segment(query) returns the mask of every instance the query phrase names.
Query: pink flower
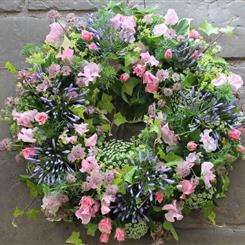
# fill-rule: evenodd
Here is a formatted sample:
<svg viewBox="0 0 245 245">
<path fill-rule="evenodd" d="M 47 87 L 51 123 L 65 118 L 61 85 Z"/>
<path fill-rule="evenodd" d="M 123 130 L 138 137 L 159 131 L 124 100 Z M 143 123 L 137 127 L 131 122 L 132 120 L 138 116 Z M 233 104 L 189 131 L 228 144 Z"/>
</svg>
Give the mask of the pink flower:
<svg viewBox="0 0 245 245">
<path fill-rule="evenodd" d="M 164 17 L 166 26 L 167 25 L 175 25 L 179 20 L 179 19 L 174 9 L 168 9 L 167 13 Z"/>
<path fill-rule="evenodd" d="M 164 81 L 169 77 L 169 73 L 168 70 L 160 69 L 162 70 L 158 70 L 156 74 L 156 76 L 160 81 Z"/>
<path fill-rule="evenodd" d="M 144 66 L 140 64 L 137 64 L 133 66 L 133 74 L 134 74 L 139 77 L 143 77 L 145 71 L 145 67 Z"/>
<path fill-rule="evenodd" d="M 21 155 L 26 159 L 33 157 L 36 153 L 36 152 L 35 148 L 26 148 L 21 151 Z"/>
<path fill-rule="evenodd" d="M 92 43 L 88 45 L 89 50 L 90 50 L 94 51 L 98 49 L 97 45 L 93 42 Z"/>
<path fill-rule="evenodd" d="M 245 153 L 245 147 L 241 145 L 238 145 L 237 148 L 236 147 L 237 152 L 241 153 Z"/>
<path fill-rule="evenodd" d="M 145 15 L 143 19 L 145 23 L 150 24 L 154 21 L 153 20 L 152 15 Z"/>
<path fill-rule="evenodd" d="M 209 188 L 211 187 L 211 183 L 209 183 L 214 181 L 216 176 L 213 172 L 212 169 L 215 166 L 210 162 L 203 162 L 201 166 L 201 173 L 204 178 L 204 182 L 206 187 Z"/>
<path fill-rule="evenodd" d="M 160 61 L 157 61 L 155 57 L 149 54 L 149 52 L 144 52 L 146 53 L 141 53 L 141 59 L 143 63 L 148 64 L 151 66 L 158 66 L 159 62 Z"/>
<path fill-rule="evenodd" d="M 16 120 L 17 124 L 25 127 L 32 127 L 32 121 L 33 121 L 35 117 L 38 112 L 37 110 L 31 110 L 23 112 L 16 112 L 16 110 L 13 110 L 12 115 L 14 120 Z"/>
<path fill-rule="evenodd" d="M 109 239 L 109 237 L 110 235 L 106 233 L 102 233 L 100 236 L 100 242 L 103 243 L 108 243 Z"/>
<path fill-rule="evenodd" d="M 70 153 L 69 152 L 67 159 L 68 157 L 68 161 L 72 162 L 72 163 L 76 161 L 77 160 L 81 160 L 83 159 L 85 155 L 84 148 L 81 147 L 81 145 L 75 145 L 77 146 L 73 146 L 73 147 Z"/>
<path fill-rule="evenodd" d="M 170 49 L 168 49 L 166 50 L 164 55 L 166 59 L 171 59 L 172 57 L 172 50 Z"/>
<path fill-rule="evenodd" d="M 88 41 L 87 42 L 92 40 L 93 38 L 93 36 L 91 32 L 84 30 L 83 29 L 81 36 L 82 34 L 82 38 L 84 41 Z"/>
<path fill-rule="evenodd" d="M 126 81 L 129 79 L 129 74 L 128 73 L 124 73 L 120 76 L 120 80 L 125 82 Z"/>
<path fill-rule="evenodd" d="M 108 218 L 104 218 L 99 222 L 98 227 L 99 231 L 102 233 L 110 234 L 112 229 L 112 223 L 110 219 Z"/>
<path fill-rule="evenodd" d="M 60 72 L 60 68 L 61 68 L 59 64 L 51 64 L 49 68 L 48 67 L 49 77 L 50 79 L 55 78 L 56 78 L 56 77 L 59 73 Z"/>
<path fill-rule="evenodd" d="M 164 24 L 160 24 L 156 25 L 155 26 L 153 30 L 153 34 L 157 37 L 164 36 L 168 38 L 170 37 L 169 34 L 169 30 L 167 26 L 163 23 Z"/>
<path fill-rule="evenodd" d="M 92 135 L 92 136 L 85 140 L 85 146 L 88 147 L 95 146 L 96 145 L 97 139 L 98 138 L 96 133 Z"/>
<path fill-rule="evenodd" d="M 61 206 L 62 204 L 59 198 L 59 196 L 58 194 L 54 194 L 52 193 L 47 196 L 44 196 L 42 200 L 42 203 L 41 208 L 49 213 L 49 214 L 54 215 L 55 215 Z"/>
<path fill-rule="evenodd" d="M 168 123 L 166 124 L 161 126 L 161 131 L 163 139 L 166 144 L 171 145 L 169 146 L 175 145 L 178 140 L 177 134 L 176 136 L 173 130 L 172 132 L 169 128 Z"/>
<path fill-rule="evenodd" d="M 189 143 L 188 141 L 187 148 L 190 152 L 191 151 L 195 151 L 198 145 L 193 141 L 190 141 Z"/>
<path fill-rule="evenodd" d="M 117 14 L 116 16 L 111 19 L 111 21 L 113 25 L 116 30 L 119 29 L 119 28 L 121 24 L 121 19 L 122 15 L 121 14 Z"/>
<path fill-rule="evenodd" d="M 232 129 L 234 130 L 229 130 L 228 133 L 228 138 L 231 140 L 240 140 L 241 136 L 241 131 L 237 129 Z"/>
<path fill-rule="evenodd" d="M 159 202 L 157 203 L 162 203 L 164 199 L 164 194 L 162 192 L 158 191 L 155 195 L 155 201 Z"/>
<path fill-rule="evenodd" d="M 147 83 L 146 87 L 145 88 L 145 92 L 152 93 L 156 92 L 158 88 L 158 84 L 159 85 L 157 82 L 153 82 L 151 83 Z"/>
<path fill-rule="evenodd" d="M 40 125 L 44 125 L 48 119 L 48 115 L 44 112 L 39 112 L 41 113 L 37 113 L 35 117 L 35 119 L 39 124 Z"/>
<path fill-rule="evenodd" d="M 95 189 L 102 183 L 103 179 L 103 177 L 100 172 L 99 169 L 95 168 L 95 170 L 94 168 L 90 174 L 91 175 L 87 177 L 88 185 L 87 184 L 88 189 Z"/>
<path fill-rule="evenodd" d="M 156 83 L 158 80 L 158 78 L 154 76 L 151 72 L 147 71 L 146 71 L 143 77 L 143 83 L 145 84 L 152 83 Z"/>
<path fill-rule="evenodd" d="M 196 186 L 196 183 L 192 181 L 186 180 L 182 180 L 179 184 L 178 186 L 177 184 L 177 189 L 182 192 L 183 192 L 183 193 L 180 198 L 183 199 L 185 199 L 187 195 L 188 195 L 192 194 L 195 190 Z"/>
<path fill-rule="evenodd" d="M 221 86 L 227 83 L 227 77 L 223 74 L 219 74 L 219 76 L 211 81 L 211 85 L 212 84 L 217 87 L 220 86 Z"/>
<path fill-rule="evenodd" d="M 83 136 L 85 132 L 86 133 L 88 131 L 87 126 L 89 124 L 85 123 L 80 123 L 82 124 L 73 124 L 75 131 L 81 135 L 79 136 Z"/>
<path fill-rule="evenodd" d="M 79 170 L 83 173 L 89 173 L 93 170 L 95 169 L 99 169 L 99 165 L 98 165 L 97 161 L 94 156 L 91 156 L 87 157 L 88 158 L 82 160 L 82 168 Z"/>
<path fill-rule="evenodd" d="M 192 29 L 189 33 L 189 37 L 195 39 L 199 39 L 200 37 L 200 36 L 199 32 L 194 29 Z"/>
<path fill-rule="evenodd" d="M 168 211 L 165 215 L 166 220 L 170 222 L 175 222 L 175 220 L 182 220 L 183 218 L 183 214 L 182 216 L 181 210 L 182 208 L 178 205 L 176 200 L 173 200 L 172 204 L 170 204 L 164 205 L 162 209 Z"/>
<path fill-rule="evenodd" d="M 124 241 L 125 239 L 125 233 L 124 229 L 120 228 L 116 228 L 115 235 L 114 234 L 114 239 L 115 239 L 120 242 L 120 241 Z"/>
<path fill-rule="evenodd" d="M 69 48 L 70 47 L 66 47 L 60 55 L 59 53 L 57 57 L 62 59 L 62 61 L 67 61 L 65 62 L 71 63 L 73 58 L 74 52 L 74 50 Z"/>
<path fill-rule="evenodd" d="M 66 177 L 66 181 L 70 184 L 74 183 L 75 181 L 76 183 L 76 177 L 72 174 L 68 173 Z"/>
<path fill-rule="evenodd" d="M 203 144 L 203 148 L 207 151 L 205 152 L 210 152 L 215 151 L 218 147 L 218 141 L 212 137 L 211 138 L 210 133 L 212 132 L 211 128 L 210 130 L 206 129 L 200 134 L 201 139 L 200 140 Z"/>
<path fill-rule="evenodd" d="M 18 140 L 22 140 L 23 142 L 30 143 L 35 143 L 36 141 L 37 140 L 33 138 L 33 129 L 30 129 L 22 128 L 20 132 L 18 134 Z"/>
<path fill-rule="evenodd" d="M 46 37 L 46 42 L 53 42 L 58 45 L 60 45 L 62 41 L 61 39 L 63 36 L 65 32 L 64 31 L 64 30 L 60 24 L 55 22 L 55 23 L 50 24 L 50 32 Z"/>
<path fill-rule="evenodd" d="M 233 73 L 228 77 L 228 81 L 231 86 L 236 93 L 242 86 L 243 84 L 243 79 L 238 75 Z"/>
<path fill-rule="evenodd" d="M 78 77 L 82 77 L 82 81 L 81 82 L 85 85 L 83 86 L 88 86 L 89 82 L 93 81 L 98 77 L 100 77 L 99 73 L 101 72 L 100 66 L 93 62 L 86 64 L 85 66 L 83 70 L 84 70 L 83 74 L 82 72 L 78 74 Z"/>
</svg>

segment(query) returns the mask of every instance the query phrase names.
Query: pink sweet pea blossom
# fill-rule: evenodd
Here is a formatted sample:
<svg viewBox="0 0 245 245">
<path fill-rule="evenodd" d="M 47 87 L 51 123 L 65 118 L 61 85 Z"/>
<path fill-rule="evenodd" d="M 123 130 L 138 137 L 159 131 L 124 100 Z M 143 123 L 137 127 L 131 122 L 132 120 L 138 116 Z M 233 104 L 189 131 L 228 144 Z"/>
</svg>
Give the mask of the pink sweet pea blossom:
<svg viewBox="0 0 245 245">
<path fill-rule="evenodd" d="M 32 127 L 32 121 L 33 121 L 35 117 L 38 112 L 37 110 L 31 110 L 23 112 L 16 112 L 16 110 L 13 110 L 12 115 L 14 120 L 16 120 L 17 124 L 21 126 L 28 127 Z"/>
<path fill-rule="evenodd" d="M 155 201 L 159 202 L 157 203 L 162 203 L 164 199 L 164 194 L 162 192 L 158 191 L 155 195 Z"/>
<path fill-rule="evenodd" d="M 114 234 L 114 239 L 115 239 L 120 242 L 120 241 L 124 241 L 125 239 L 125 232 L 123 228 L 116 228 L 115 235 Z"/>
<path fill-rule="evenodd" d="M 134 74 L 139 77 L 143 77 L 143 76 L 145 72 L 145 67 L 144 66 L 140 64 L 137 64 L 133 66 L 133 74 Z"/>
<path fill-rule="evenodd" d="M 100 242 L 103 243 L 108 243 L 109 239 L 109 237 L 110 235 L 106 233 L 102 233 L 100 236 Z"/>
<path fill-rule="evenodd" d="M 241 136 L 241 131 L 237 129 L 232 129 L 234 130 L 229 130 L 228 133 L 228 138 L 231 140 L 240 140 Z"/>
<path fill-rule="evenodd" d="M 85 146 L 88 147 L 95 146 L 97 141 L 98 136 L 97 135 L 96 133 L 92 135 L 92 136 L 85 140 Z"/>
<path fill-rule="evenodd" d="M 176 200 L 173 200 L 172 204 L 170 204 L 164 205 L 162 209 L 168 211 L 165 215 L 166 220 L 170 222 L 175 222 L 177 220 L 182 220 L 183 218 L 183 216 L 181 212 L 182 208 L 178 205 Z"/>
<path fill-rule="evenodd" d="M 179 19 L 174 9 L 168 9 L 167 13 L 164 17 L 166 26 L 167 25 L 175 25 L 179 20 Z"/>
<path fill-rule="evenodd" d="M 104 218 L 99 222 L 98 227 L 99 231 L 102 233 L 110 234 L 112 229 L 112 223 L 110 219 L 108 218 Z"/>
<path fill-rule="evenodd" d="M 60 72 L 61 67 L 60 66 L 59 64 L 51 64 L 48 69 L 49 74 L 49 78 L 52 79 L 52 78 L 56 78 L 56 77 Z"/>
<path fill-rule="evenodd" d="M 200 36 L 199 32 L 194 29 L 192 29 L 189 33 L 189 37 L 195 39 L 199 39 L 200 37 Z"/>
<path fill-rule="evenodd" d="M 163 23 L 163 24 L 154 25 L 156 26 L 154 27 L 153 32 L 154 36 L 158 37 L 163 36 L 167 37 L 167 38 L 171 37 L 169 35 L 169 30 L 167 26 L 165 26 L 167 25 Z"/>
<path fill-rule="evenodd" d="M 61 40 L 64 34 L 65 33 L 63 28 L 59 23 L 55 22 L 51 24 L 50 25 L 50 32 L 46 37 L 46 42 L 53 42 L 58 45 L 60 45 L 62 42 L 62 40 Z"/>
<path fill-rule="evenodd" d="M 93 42 L 92 43 L 88 45 L 89 50 L 96 51 L 94 50 L 98 50 L 98 49 L 97 45 Z"/>
<path fill-rule="evenodd" d="M 155 57 L 149 54 L 149 52 L 144 52 L 146 53 L 141 53 L 141 59 L 143 63 L 148 64 L 151 66 L 158 66 L 159 62 L 160 61 L 157 61 Z"/>
<path fill-rule="evenodd" d="M 85 135 L 83 134 L 86 133 L 88 131 L 87 126 L 89 124 L 85 123 L 80 123 L 82 124 L 73 124 L 75 131 L 81 136 Z"/>
<path fill-rule="evenodd" d="M 94 156 L 91 156 L 87 157 L 88 158 L 82 160 L 82 168 L 79 170 L 83 173 L 89 173 L 93 170 L 95 169 L 99 169 L 99 166 L 97 161 L 95 157 Z"/>
<path fill-rule="evenodd" d="M 220 86 L 221 86 L 227 83 L 227 77 L 223 74 L 219 74 L 219 76 L 211 81 L 211 85 L 212 84 L 217 87 Z"/>
<path fill-rule="evenodd" d="M 41 113 L 37 113 L 35 117 L 35 119 L 38 123 L 40 125 L 44 125 L 48 119 L 48 115 L 44 112 L 39 112 Z"/>
<path fill-rule="evenodd" d="M 69 48 L 70 47 L 66 47 L 60 55 L 59 53 L 57 57 L 63 59 L 61 60 L 69 63 L 72 63 L 73 56 L 74 54 L 74 50 Z"/>
<path fill-rule="evenodd" d="M 196 183 L 192 181 L 186 180 L 182 180 L 179 184 L 178 186 L 177 184 L 177 189 L 182 192 L 183 192 L 180 198 L 183 199 L 185 199 L 187 195 L 188 195 L 192 194 L 195 190 L 196 186 Z"/>
<path fill-rule="evenodd" d="M 126 81 L 129 79 L 129 74 L 128 73 L 124 73 L 120 76 L 120 80 L 125 82 Z"/>
<path fill-rule="evenodd" d="M 84 41 L 88 41 L 87 42 L 92 40 L 93 38 L 93 36 L 91 32 L 84 30 L 83 29 L 81 36 L 82 34 L 82 38 Z"/>
<path fill-rule="evenodd" d="M 191 151 L 195 151 L 198 145 L 193 141 L 190 141 L 189 143 L 188 141 L 187 148 L 190 152 Z"/>
<path fill-rule="evenodd" d="M 202 145 L 204 149 L 205 149 L 207 153 L 208 152 L 216 151 L 218 147 L 218 141 L 214 139 L 214 138 L 210 136 L 211 131 L 212 132 L 211 128 L 210 130 L 206 129 L 200 134 L 201 139 L 199 140 L 204 144 Z"/>
<path fill-rule="evenodd" d="M 118 14 L 112 18 L 111 21 L 113 25 L 116 30 L 120 27 L 121 23 L 121 19 L 122 15 L 120 14 Z"/>
<path fill-rule="evenodd" d="M 143 77 L 143 83 L 146 84 L 150 83 L 154 83 L 158 82 L 158 78 L 151 73 L 150 71 L 146 71 Z"/>
<path fill-rule="evenodd" d="M 228 81 L 234 91 L 236 92 L 242 87 L 243 83 L 243 79 L 238 75 L 233 73 L 228 77 Z"/>
<path fill-rule="evenodd" d="M 37 140 L 33 138 L 33 133 L 34 129 L 30 129 L 22 128 L 20 132 L 18 134 L 18 140 L 20 140 L 27 143 L 35 143 L 36 141 Z"/>
<path fill-rule="evenodd" d="M 73 146 L 73 147 L 70 153 L 69 152 L 67 159 L 68 157 L 68 161 L 72 162 L 72 163 L 76 161 L 77 160 L 81 160 L 83 159 L 85 155 L 84 148 L 81 147 L 81 145 L 75 145 L 77 146 Z"/>
<path fill-rule="evenodd" d="M 110 211 L 110 206 L 111 202 L 115 201 L 115 195 L 113 194 L 109 194 L 105 193 L 102 198 L 101 201 L 101 211 L 102 215 L 108 214 Z"/>
<path fill-rule="evenodd" d="M 172 57 L 172 50 L 170 49 L 168 49 L 166 50 L 164 55 L 166 59 L 171 59 Z"/>
<path fill-rule="evenodd" d="M 211 183 L 209 183 L 214 181 L 216 176 L 213 172 L 212 169 L 215 166 L 210 162 L 203 162 L 201 166 L 201 174 L 204 178 L 204 182 L 206 187 L 209 188 L 211 187 Z"/>
<path fill-rule="evenodd" d="M 150 83 L 147 83 L 146 87 L 145 88 L 145 92 L 152 93 L 156 92 L 158 88 L 159 85 L 158 82 L 154 82 Z"/>
<path fill-rule="evenodd" d="M 22 156 L 26 159 L 33 157 L 36 153 L 36 152 L 35 148 L 26 148 L 22 150 L 20 154 L 22 155 L 20 156 Z"/>
<path fill-rule="evenodd" d="M 176 144 L 178 140 L 178 136 L 176 135 L 175 134 L 173 130 L 172 132 L 169 128 L 168 123 L 166 124 L 161 126 L 161 131 L 163 139 L 165 143 L 171 146 Z"/>
</svg>

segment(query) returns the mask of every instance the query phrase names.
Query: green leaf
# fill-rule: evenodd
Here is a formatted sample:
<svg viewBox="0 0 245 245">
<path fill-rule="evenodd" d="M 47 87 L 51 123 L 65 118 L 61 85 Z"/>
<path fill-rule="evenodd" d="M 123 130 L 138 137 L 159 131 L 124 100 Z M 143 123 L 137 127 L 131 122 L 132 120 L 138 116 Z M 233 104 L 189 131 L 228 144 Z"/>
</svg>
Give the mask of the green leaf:
<svg viewBox="0 0 245 245">
<path fill-rule="evenodd" d="M 87 235 L 91 236 L 95 236 L 96 230 L 97 232 L 98 225 L 96 224 L 90 223 L 86 225 L 85 226 L 87 234 Z"/>
<path fill-rule="evenodd" d="M 214 26 L 215 25 L 213 25 L 209 23 L 208 23 L 205 19 L 202 23 L 200 28 L 199 29 L 203 32 L 209 36 L 213 34 L 218 34 L 219 30 L 219 28 Z"/>
<path fill-rule="evenodd" d="M 213 224 L 215 225 L 216 223 L 216 215 L 214 211 L 213 212 L 214 205 L 212 201 L 211 201 L 205 205 L 202 210 L 203 216 L 207 219 Z"/>
<path fill-rule="evenodd" d="M 126 182 L 131 183 L 132 183 L 134 174 L 137 168 L 136 165 L 135 167 L 131 167 L 131 169 L 125 174 L 124 178 Z"/>
<path fill-rule="evenodd" d="M 28 176 L 24 175 L 21 175 L 20 178 L 20 180 L 26 184 L 29 190 L 31 196 L 35 198 L 36 197 L 43 192 L 43 188 L 42 185 L 37 185 L 30 181 Z"/>
<path fill-rule="evenodd" d="M 5 64 L 5 67 L 10 73 L 15 74 L 17 73 L 15 72 L 17 72 L 15 67 L 11 62 L 7 61 Z"/>
<path fill-rule="evenodd" d="M 103 92 L 102 97 L 99 103 L 98 102 L 98 106 L 101 107 L 99 108 L 106 111 L 110 113 L 113 111 L 114 107 L 111 101 L 112 101 L 112 96 L 109 95 L 105 93 L 104 94 Z"/>
<path fill-rule="evenodd" d="M 26 216 L 34 221 L 38 221 L 40 213 L 40 210 L 35 209 L 32 209 L 28 210 L 25 214 Z"/>
<path fill-rule="evenodd" d="M 136 78 L 133 77 L 131 78 L 123 84 L 122 91 L 122 93 L 125 93 L 131 96 L 132 96 L 133 92 L 134 89 L 137 84 L 139 84 L 140 80 Z"/>
<path fill-rule="evenodd" d="M 172 223 L 166 220 L 165 220 L 163 224 L 163 228 L 168 231 L 170 231 L 176 241 L 177 241 L 179 240 L 178 235 Z"/>
<path fill-rule="evenodd" d="M 228 37 L 232 37 L 233 33 L 234 27 L 231 26 L 227 26 L 223 28 L 220 28 L 220 32 L 225 33 Z"/>
<path fill-rule="evenodd" d="M 136 63 L 139 58 L 139 57 L 138 53 L 134 53 L 132 52 L 125 55 L 125 65 L 126 67 L 130 65 Z"/>
<path fill-rule="evenodd" d="M 85 106 L 84 108 L 84 106 L 80 106 L 76 107 L 78 106 L 74 106 L 69 109 L 74 113 L 74 114 L 78 116 L 82 119 L 84 119 Z"/>
<path fill-rule="evenodd" d="M 78 232 L 72 232 L 71 236 L 66 240 L 66 244 L 67 243 L 75 245 L 85 245 L 80 238 L 80 233 Z"/>
<path fill-rule="evenodd" d="M 174 29 L 176 30 L 177 34 L 185 36 L 188 36 L 190 31 L 190 27 L 192 19 L 186 18 L 187 19 L 182 19 L 178 22 L 179 23 L 175 25 Z"/>
<path fill-rule="evenodd" d="M 177 155 L 173 152 L 172 151 L 167 154 L 168 155 L 163 156 L 163 159 L 167 162 L 179 162 L 183 160 L 182 157 L 181 157 Z"/>
<path fill-rule="evenodd" d="M 16 207 L 13 213 L 13 217 L 16 218 L 24 215 L 24 211 L 17 207 Z"/>
<path fill-rule="evenodd" d="M 75 45 L 74 41 L 71 41 L 65 34 L 64 36 L 64 40 L 62 46 L 64 48 L 73 48 Z"/>
<path fill-rule="evenodd" d="M 122 124 L 127 122 L 126 118 L 123 116 L 122 116 L 121 112 L 117 112 L 119 113 L 114 114 L 114 123 L 116 126 L 120 126 Z"/>
</svg>

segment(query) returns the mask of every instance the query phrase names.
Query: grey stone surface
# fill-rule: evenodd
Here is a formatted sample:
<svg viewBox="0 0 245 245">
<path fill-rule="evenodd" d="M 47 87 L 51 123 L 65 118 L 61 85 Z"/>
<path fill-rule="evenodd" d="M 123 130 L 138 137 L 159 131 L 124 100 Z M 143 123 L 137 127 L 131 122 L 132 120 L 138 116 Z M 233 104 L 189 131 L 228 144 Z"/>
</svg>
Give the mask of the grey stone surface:
<svg viewBox="0 0 245 245">
<path fill-rule="evenodd" d="M 89 10 L 94 9 L 94 5 L 93 5 L 92 1 L 86 0 L 71 0 L 73 1 L 67 0 L 42 0 L 44 1 L 36 0 L 29 0 L 28 3 L 28 9 L 31 10 L 46 10 L 54 8 L 56 9 L 63 10 Z"/>
<path fill-rule="evenodd" d="M 1 0 L 0 3 L 0 12 L 20 12 L 22 9 L 24 2 L 24 0 Z"/>
</svg>

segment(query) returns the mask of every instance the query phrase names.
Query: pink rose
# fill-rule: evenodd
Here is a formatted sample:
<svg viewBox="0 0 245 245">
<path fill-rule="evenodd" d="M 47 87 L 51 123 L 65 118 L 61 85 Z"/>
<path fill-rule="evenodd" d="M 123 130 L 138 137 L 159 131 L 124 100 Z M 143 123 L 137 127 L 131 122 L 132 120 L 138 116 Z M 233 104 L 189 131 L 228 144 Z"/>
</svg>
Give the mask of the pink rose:
<svg viewBox="0 0 245 245">
<path fill-rule="evenodd" d="M 84 30 L 83 29 L 81 36 L 82 34 L 82 39 L 85 41 L 91 41 L 93 38 L 93 36 L 91 32 Z"/>
<path fill-rule="evenodd" d="M 208 188 L 212 187 L 210 182 L 213 182 L 215 179 L 216 175 L 214 174 L 212 168 L 213 170 L 214 165 L 210 162 L 203 162 L 201 166 L 201 173 L 204 179 L 205 186 Z"/>
<path fill-rule="evenodd" d="M 164 55 L 166 59 L 171 59 L 172 57 L 172 50 L 170 49 L 168 49 L 166 50 Z"/>
<path fill-rule="evenodd" d="M 33 121 L 35 117 L 38 112 L 37 110 L 31 110 L 23 112 L 18 112 L 14 109 L 12 112 L 13 119 L 16 120 L 17 124 L 25 127 L 32 127 L 32 121 Z"/>
<path fill-rule="evenodd" d="M 93 42 L 92 43 L 88 45 L 89 50 L 90 50 L 94 51 L 98 49 L 97 45 Z"/>
<path fill-rule="evenodd" d="M 40 112 L 42 113 L 37 113 L 35 117 L 35 119 L 39 124 L 40 125 L 44 125 L 48 119 L 48 115 L 44 112 Z"/>
<path fill-rule="evenodd" d="M 195 151 L 198 145 L 193 141 L 190 141 L 189 143 L 188 141 L 187 148 L 190 152 L 191 151 Z"/>
<path fill-rule="evenodd" d="M 36 153 L 36 152 L 35 148 L 26 148 L 21 151 L 21 155 L 26 159 L 33 157 Z"/>
<path fill-rule="evenodd" d="M 232 129 L 234 130 L 229 130 L 228 133 L 228 138 L 231 140 L 240 140 L 241 136 L 241 131 L 237 129 Z"/>
<path fill-rule="evenodd" d="M 125 239 L 125 233 L 124 229 L 120 228 L 117 228 L 115 232 L 114 239 L 115 239 L 120 242 L 120 241 L 124 241 Z"/>
<path fill-rule="evenodd" d="M 164 199 L 164 194 L 162 192 L 158 191 L 155 195 L 155 201 L 159 202 L 157 203 L 162 203 Z"/>
<path fill-rule="evenodd" d="M 85 146 L 88 147 L 95 146 L 97 141 L 97 137 L 98 138 L 96 133 L 94 134 L 90 137 L 87 139 L 85 139 Z"/>
<path fill-rule="evenodd" d="M 109 234 L 105 233 L 102 233 L 100 236 L 100 242 L 103 243 L 108 243 L 109 239 Z"/>
<path fill-rule="evenodd" d="M 99 231 L 102 233 L 110 234 L 112 229 L 112 223 L 110 219 L 108 218 L 104 218 L 99 222 L 98 227 Z"/>
<path fill-rule="evenodd" d="M 199 32 L 194 29 L 192 29 L 189 33 L 189 37 L 195 39 L 199 39 L 200 37 L 200 36 Z"/>
<path fill-rule="evenodd" d="M 134 74 L 139 77 L 143 77 L 145 71 L 145 67 L 144 66 L 140 64 L 137 64 L 133 66 L 133 74 Z"/>
<path fill-rule="evenodd" d="M 166 26 L 167 25 L 175 25 L 179 20 L 179 19 L 174 9 L 168 9 L 167 13 L 164 17 Z"/>
<path fill-rule="evenodd" d="M 162 209 L 162 210 L 166 210 L 168 211 L 165 215 L 166 220 L 170 222 L 175 222 L 175 220 L 182 220 L 183 218 L 183 216 L 181 212 L 182 208 L 178 205 L 176 200 L 172 200 L 174 201 L 170 204 L 164 205 Z"/>
<path fill-rule="evenodd" d="M 124 73 L 120 76 L 120 80 L 125 82 L 126 81 L 129 79 L 129 74 L 128 73 Z"/>
<path fill-rule="evenodd" d="M 191 194 L 195 191 L 196 185 L 196 183 L 192 181 L 186 180 L 182 180 L 179 184 L 178 186 L 177 184 L 177 189 L 181 191 L 182 193 L 183 191 L 183 193 L 180 198 L 183 199 L 185 199 L 186 196 Z"/>
<path fill-rule="evenodd" d="M 156 82 L 151 82 L 153 83 L 148 83 L 145 88 L 145 92 L 152 93 L 156 92 L 158 88 L 158 83 Z"/>
</svg>

